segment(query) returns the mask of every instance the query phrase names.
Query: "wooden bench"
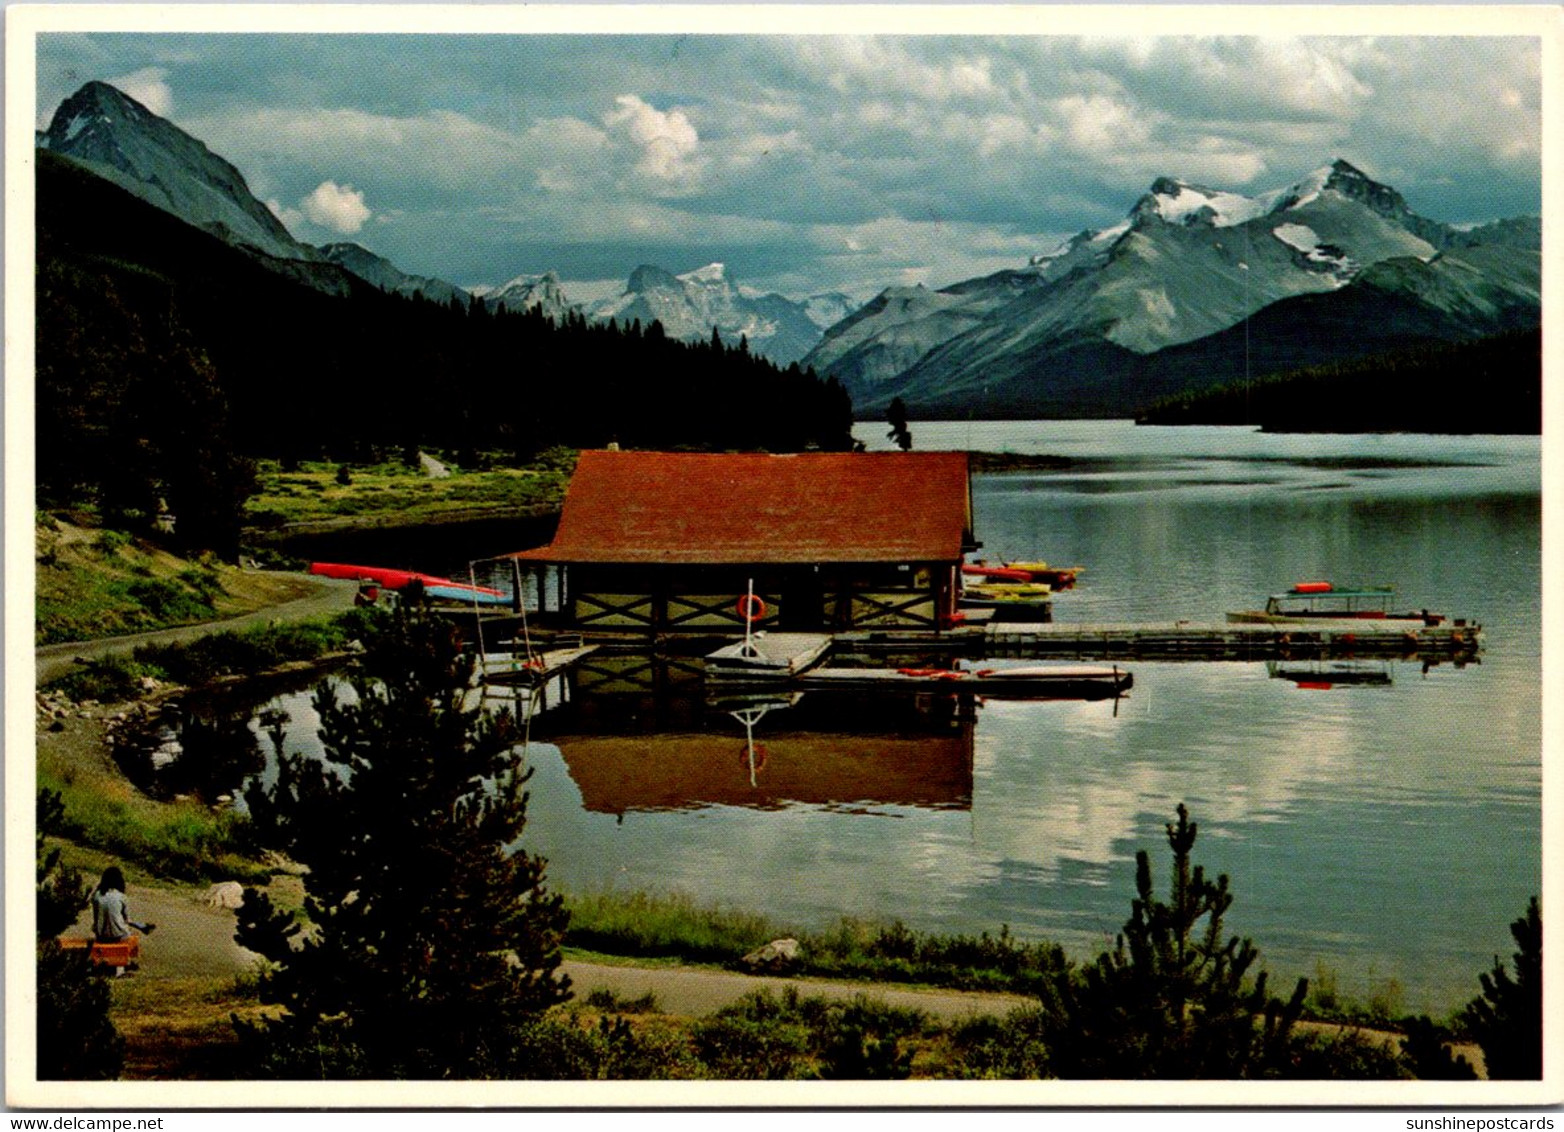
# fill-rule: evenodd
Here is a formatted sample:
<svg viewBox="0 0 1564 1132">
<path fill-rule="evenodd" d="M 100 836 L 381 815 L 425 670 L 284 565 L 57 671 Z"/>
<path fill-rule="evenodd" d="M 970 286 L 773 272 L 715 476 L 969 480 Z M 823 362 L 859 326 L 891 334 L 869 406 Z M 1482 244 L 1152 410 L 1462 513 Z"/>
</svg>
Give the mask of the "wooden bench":
<svg viewBox="0 0 1564 1132">
<path fill-rule="evenodd" d="M 88 950 L 90 961 L 97 965 L 111 966 L 123 968 L 139 958 L 139 939 L 132 937 L 123 941 L 111 943 L 76 937 L 59 937 L 57 941 L 63 950 Z"/>
</svg>

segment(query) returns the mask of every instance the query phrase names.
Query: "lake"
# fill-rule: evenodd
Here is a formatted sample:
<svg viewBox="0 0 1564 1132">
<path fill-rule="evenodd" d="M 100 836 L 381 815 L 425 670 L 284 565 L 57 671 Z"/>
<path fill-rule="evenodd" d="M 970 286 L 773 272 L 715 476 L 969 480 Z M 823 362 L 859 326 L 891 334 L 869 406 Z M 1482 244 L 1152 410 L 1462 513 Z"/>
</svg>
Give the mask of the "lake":
<svg viewBox="0 0 1564 1132">
<path fill-rule="evenodd" d="M 975 524 L 985 557 L 1084 566 L 1080 586 L 1055 598 L 1055 621 L 1219 620 L 1301 580 L 1396 585 L 1400 605 L 1478 620 L 1486 630 L 1479 664 L 1356 663 L 1327 670 L 1306 664 L 1133 662 L 1134 690 L 1121 702 L 985 702 L 922 697 L 885 702 L 813 693 L 758 715 L 706 707 L 691 676 L 664 672 L 665 691 L 637 694 L 609 664 L 533 725 L 531 814 L 525 844 L 548 859 L 556 886 L 680 892 L 761 912 L 797 930 L 827 926 L 843 916 L 902 920 L 917 929 L 1054 938 L 1083 959 L 1110 943 L 1130 912 L 1136 850 L 1147 849 L 1162 893 L 1171 861 L 1162 829 L 1182 801 L 1200 826 L 1194 861 L 1232 878 L 1229 931 L 1253 938 L 1277 988 L 1324 968 L 1349 995 L 1399 995 L 1398 1008 L 1445 1013 L 1478 993 L 1477 975 L 1514 948 L 1507 928 L 1541 887 L 1540 440 L 1536 437 L 1281 436 L 1234 428 L 1138 428 L 1126 422 L 913 423 L 914 446 L 1065 455 L 1068 468 L 975 476 Z M 309 710 L 294 696 L 289 745 L 309 745 Z M 869 448 L 888 448 L 883 423 L 858 426 Z"/>
</svg>

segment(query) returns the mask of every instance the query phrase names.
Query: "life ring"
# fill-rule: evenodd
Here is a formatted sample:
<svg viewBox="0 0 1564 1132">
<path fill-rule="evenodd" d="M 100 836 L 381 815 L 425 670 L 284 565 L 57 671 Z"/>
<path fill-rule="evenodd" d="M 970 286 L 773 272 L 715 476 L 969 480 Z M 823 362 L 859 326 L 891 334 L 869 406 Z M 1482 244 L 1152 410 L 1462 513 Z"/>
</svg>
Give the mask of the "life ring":
<svg viewBox="0 0 1564 1132">
<path fill-rule="evenodd" d="M 757 742 L 753 746 L 754 756 L 754 770 L 758 771 L 764 769 L 768 756 L 766 745 Z M 746 743 L 739 748 L 739 757 L 741 765 L 749 766 L 750 750 L 749 745 Z"/>
<path fill-rule="evenodd" d="M 763 599 L 757 595 L 751 594 L 745 594 L 738 599 L 735 608 L 739 616 L 750 624 L 764 619 L 767 613 L 767 608 Z"/>
</svg>

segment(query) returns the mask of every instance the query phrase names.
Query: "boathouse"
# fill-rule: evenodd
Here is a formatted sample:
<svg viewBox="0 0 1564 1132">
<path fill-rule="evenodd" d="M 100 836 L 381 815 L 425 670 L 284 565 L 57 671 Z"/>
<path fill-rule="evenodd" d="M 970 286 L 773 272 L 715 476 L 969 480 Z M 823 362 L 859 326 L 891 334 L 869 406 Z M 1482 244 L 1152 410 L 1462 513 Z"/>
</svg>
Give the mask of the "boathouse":
<svg viewBox="0 0 1564 1132">
<path fill-rule="evenodd" d="M 539 567 L 542 611 L 565 627 L 588 630 L 727 633 L 753 627 L 808 631 L 878 628 L 938 629 L 953 623 L 963 554 L 975 549 L 967 456 L 948 452 L 741 454 L 586 451 L 581 454 L 566 494 L 559 524 L 551 544 L 515 555 L 519 568 Z M 554 577 L 543 585 L 541 571 L 550 568 Z"/>
</svg>

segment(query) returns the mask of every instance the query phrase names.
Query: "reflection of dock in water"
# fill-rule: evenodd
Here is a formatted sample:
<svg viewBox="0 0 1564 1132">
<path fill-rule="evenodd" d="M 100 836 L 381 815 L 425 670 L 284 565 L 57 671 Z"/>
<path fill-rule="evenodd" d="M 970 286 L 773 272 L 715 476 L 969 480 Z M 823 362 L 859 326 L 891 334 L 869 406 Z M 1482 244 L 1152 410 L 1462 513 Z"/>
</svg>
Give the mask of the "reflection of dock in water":
<svg viewBox="0 0 1564 1132">
<path fill-rule="evenodd" d="M 970 809 L 975 706 L 969 697 L 885 698 L 809 697 L 726 697 L 710 703 L 697 696 L 582 695 L 579 689 L 567 703 L 534 718 L 531 737 L 557 746 L 588 811 L 608 813 L 679 810 L 718 806 L 774 809 L 799 804 L 841 808 L 895 806 L 942 809 Z"/>
<path fill-rule="evenodd" d="M 1269 661 L 1266 668 L 1271 678 L 1291 681 L 1301 690 L 1329 690 L 1339 686 L 1352 687 L 1389 687 L 1394 683 L 1388 661 L 1317 660 L 1310 662 Z"/>
</svg>

